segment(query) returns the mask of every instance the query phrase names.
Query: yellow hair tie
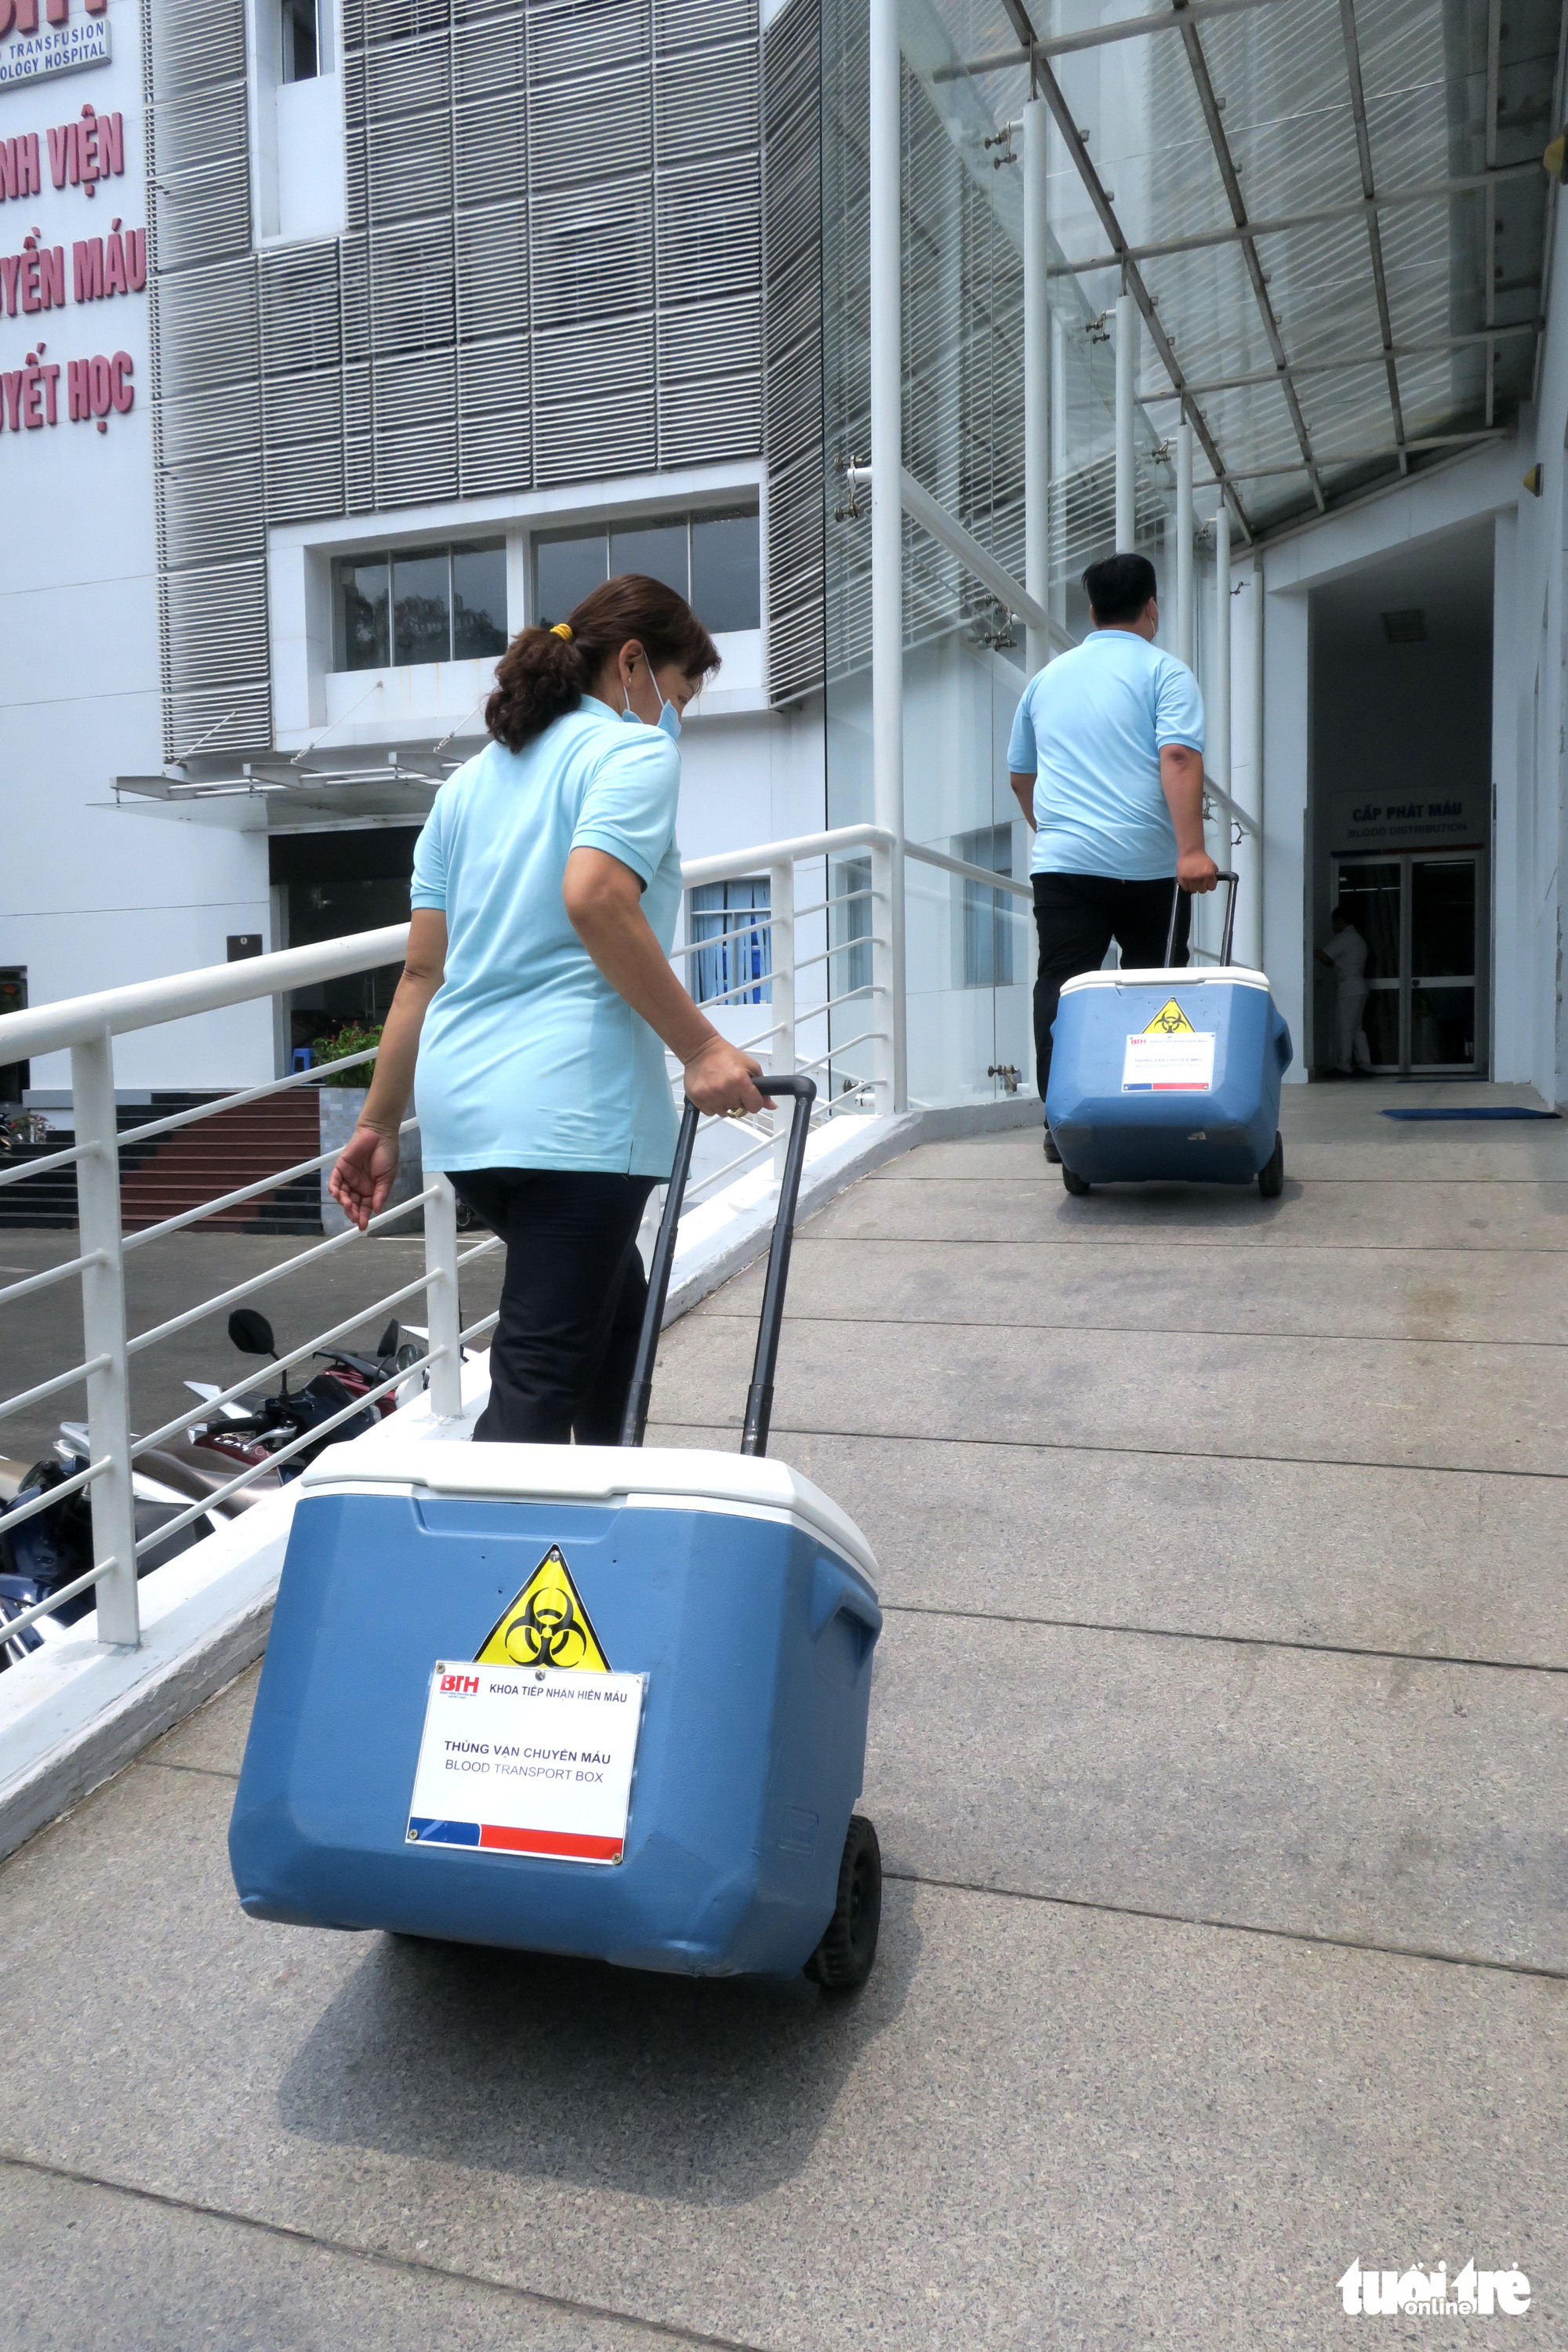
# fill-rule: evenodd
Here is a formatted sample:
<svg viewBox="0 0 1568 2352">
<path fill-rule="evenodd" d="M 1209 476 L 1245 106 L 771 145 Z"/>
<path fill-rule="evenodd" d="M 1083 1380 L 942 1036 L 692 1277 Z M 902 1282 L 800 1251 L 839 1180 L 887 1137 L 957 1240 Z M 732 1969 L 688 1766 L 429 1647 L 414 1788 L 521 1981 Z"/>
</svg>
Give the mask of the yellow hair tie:
<svg viewBox="0 0 1568 2352">
<path fill-rule="evenodd" d="M 551 633 L 568 642 L 572 640 L 574 633 L 570 625 L 564 623 L 560 623 L 552 625 Z"/>
</svg>

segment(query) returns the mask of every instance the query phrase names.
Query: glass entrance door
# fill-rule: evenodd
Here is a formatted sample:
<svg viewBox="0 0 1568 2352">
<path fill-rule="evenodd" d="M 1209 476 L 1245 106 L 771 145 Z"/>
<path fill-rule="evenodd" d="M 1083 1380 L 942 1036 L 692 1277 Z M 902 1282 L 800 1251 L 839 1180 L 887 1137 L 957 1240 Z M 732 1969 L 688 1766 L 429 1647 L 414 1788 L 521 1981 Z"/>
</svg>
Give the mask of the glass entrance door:
<svg viewBox="0 0 1568 2352">
<path fill-rule="evenodd" d="M 1484 1032 L 1479 994 L 1485 904 L 1480 887 L 1484 860 L 1473 852 L 1394 856 L 1375 860 L 1335 859 L 1335 899 L 1367 942 L 1365 975 L 1368 991 L 1363 1022 L 1373 1069 L 1390 1075 L 1479 1074 L 1479 1042 Z"/>
</svg>

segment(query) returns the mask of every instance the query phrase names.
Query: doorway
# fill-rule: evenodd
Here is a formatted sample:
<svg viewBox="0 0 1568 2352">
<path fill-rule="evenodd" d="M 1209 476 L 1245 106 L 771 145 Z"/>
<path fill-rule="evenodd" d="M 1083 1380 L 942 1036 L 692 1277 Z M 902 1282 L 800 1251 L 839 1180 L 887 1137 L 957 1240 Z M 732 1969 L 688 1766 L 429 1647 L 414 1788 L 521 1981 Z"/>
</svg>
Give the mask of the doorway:
<svg viewBox="0 0 1568 2352">
<path fill-rule="evenodd" d="M 1435 852 L 1333 859 L 1333 899 L 1366 940 L 1368 993 L 1363 1022 L 1373 1070 L 1394 1076 L 1485 1076 L 1488 1027 L 1484 983 L 1489 959 L 1484 933 L 1489 896 L 1482 852 Z"/>
</svg>

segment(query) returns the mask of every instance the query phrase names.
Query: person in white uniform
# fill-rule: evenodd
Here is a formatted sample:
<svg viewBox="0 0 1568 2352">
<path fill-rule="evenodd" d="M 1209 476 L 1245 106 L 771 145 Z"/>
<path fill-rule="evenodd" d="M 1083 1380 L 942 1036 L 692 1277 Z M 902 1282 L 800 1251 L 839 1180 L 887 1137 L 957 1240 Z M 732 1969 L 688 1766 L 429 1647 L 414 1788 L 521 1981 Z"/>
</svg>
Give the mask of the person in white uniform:
<svg viewBox="0 0 1568 2352">
<path fill-rule="evenodd" d="M 1338 1076 L 1370 1075 L 1370 1050 L 1363 1023 L 1369 990 L 1365 973 L 1369 951 L 1367 942 L 1343 908 L 1336 907 L 1331 916 L 1331 932 L 1330 945 L 1315 951 L 1317 960 L 1334 972 L 1336 982 L 1334 1049 L 1334 1070 Z"/>
</svg>

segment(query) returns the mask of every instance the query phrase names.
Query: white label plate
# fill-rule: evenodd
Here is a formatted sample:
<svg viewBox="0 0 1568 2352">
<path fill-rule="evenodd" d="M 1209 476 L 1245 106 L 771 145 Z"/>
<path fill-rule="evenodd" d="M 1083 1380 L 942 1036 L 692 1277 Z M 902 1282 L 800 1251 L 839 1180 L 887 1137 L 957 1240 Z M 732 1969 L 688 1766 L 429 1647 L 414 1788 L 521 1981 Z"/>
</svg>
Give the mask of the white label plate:
<svg viewBox="0 0 1568 2352">
<path fill-rule="evenodd" d="M 646 1678 L 640 1675 L 489 1666 L 447 1661 L 433 1668 L 407 1830 L 409 1843 L 512 1853 L 604 1864 L 622 1860 Z"/>
<path fill-rule="evenodd" d="M 1121 1087 L 1122 1092 L 1208 1091 L 1212 1089 L 1215 1034 L 1188 1031 L 1171 1034 L 1142 1032 L 1127 1035 Z"/>
</svg>

